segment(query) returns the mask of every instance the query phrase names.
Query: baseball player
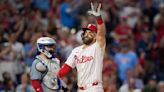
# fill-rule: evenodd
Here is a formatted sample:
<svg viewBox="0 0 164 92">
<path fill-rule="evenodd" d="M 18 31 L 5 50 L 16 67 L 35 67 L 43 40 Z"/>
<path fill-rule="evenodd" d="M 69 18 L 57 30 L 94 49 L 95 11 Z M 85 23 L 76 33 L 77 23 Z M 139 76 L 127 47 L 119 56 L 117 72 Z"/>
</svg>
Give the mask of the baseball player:
<svg viewBox="0 0 164 92">
<path fill-rule="evenodd" d="M 57 71 L 58 71 L 60 67 L 59 65 L 59 61 L 58 59 L 54 57 L 55 45 L 56 41 L 51 38 L 47 37 L 42 37 L 37 40 L 37 48 L 39 53 L 36 57 L 36 58 L 33 63 L 31 69 L 30 76 L 32 84 L 32 85 L 36 92 L 59 92 L 62 88 L 62 86 L 66 87 L 66 86 L 63 81 L 62 81 L 58 78 L 57 77 Z"/>
<path fill-rule="evenodd" d="M 78 84 L 77 82 L 78 88 L 78 92 L 102 92 L 104 91 L 102 85 L 102 72 L 103 62 L 103 58 L 105 51 L 106 44 L 105 35 L 105 27 L 102 19 L 100 15 L 100 12 L 101 4 L 98 5 L 97 12 L 94 8 L 93 4 L 91 2 L 91 11 L 88 11 L 88 13 L 95 16 L 96 18 L 97 24 L 97 28 L 94 24 L 90 24 L 86 27 L 81 29 L 83 30 L 83 32 L 81 36 L 84 44 L 80 46 L 75 48 L 72 52 L 68 58 L 65 63 L 59 71 L 57 75 L 59 76 L 57 77 L 62 77 L 68 73 L 71 69 L 76 67 L 78 76 Z"/>
</svg>

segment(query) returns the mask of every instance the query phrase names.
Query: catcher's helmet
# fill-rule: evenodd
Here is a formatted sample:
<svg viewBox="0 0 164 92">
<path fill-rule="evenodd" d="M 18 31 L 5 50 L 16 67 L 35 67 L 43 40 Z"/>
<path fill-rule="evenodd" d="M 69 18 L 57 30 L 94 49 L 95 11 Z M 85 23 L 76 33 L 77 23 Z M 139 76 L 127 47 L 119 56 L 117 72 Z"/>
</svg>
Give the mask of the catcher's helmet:
<svg viewBox="0 0 164 92">
<path fill-rule="evenodd" d="M 44 48 L 46 47 L 44 46 L 51 46 L 56 44 L 55 40 L 49 37 L 40 37 L 37 41 L 37 47 L 38 51 L 44 54 L 49 58 L 52 58 L 52 54 Z"/>
</svg>

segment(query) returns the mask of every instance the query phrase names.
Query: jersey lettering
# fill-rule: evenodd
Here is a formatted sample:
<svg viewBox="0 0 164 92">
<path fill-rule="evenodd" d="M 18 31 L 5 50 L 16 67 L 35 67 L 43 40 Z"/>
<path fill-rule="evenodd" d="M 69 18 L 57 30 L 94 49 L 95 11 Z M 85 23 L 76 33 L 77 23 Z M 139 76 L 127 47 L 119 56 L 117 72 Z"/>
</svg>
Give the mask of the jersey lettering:
<svg viewBox="0 0 164 92">
<path fill-rule="evenodd" d="M 83 56 L 80 58 L 76 55 L 73 57 L 75 58 L 75 62 L 78 64 L 82 63 L 89 62 L 93 60 L 93 56 Z"/>
</svg>

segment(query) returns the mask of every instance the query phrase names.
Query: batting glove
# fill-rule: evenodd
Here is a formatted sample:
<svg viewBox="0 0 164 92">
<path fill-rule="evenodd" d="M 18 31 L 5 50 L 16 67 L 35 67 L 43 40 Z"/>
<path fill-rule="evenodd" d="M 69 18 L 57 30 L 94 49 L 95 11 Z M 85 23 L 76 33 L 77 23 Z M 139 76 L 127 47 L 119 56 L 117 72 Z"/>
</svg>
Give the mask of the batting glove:
<svg viewBox="0 0 164 92">
<path fill-rule="evenodd" d="M 89 11 L 88 12 L 89 15 L 93 15 L 93 16 L 98 17 L 102 14 L 100 14 L 101 3 L 99 3 L 97 10 L 97 12 L 95 9 L 92 2 L 91 3 L 91 10 Z"/>
</svg>

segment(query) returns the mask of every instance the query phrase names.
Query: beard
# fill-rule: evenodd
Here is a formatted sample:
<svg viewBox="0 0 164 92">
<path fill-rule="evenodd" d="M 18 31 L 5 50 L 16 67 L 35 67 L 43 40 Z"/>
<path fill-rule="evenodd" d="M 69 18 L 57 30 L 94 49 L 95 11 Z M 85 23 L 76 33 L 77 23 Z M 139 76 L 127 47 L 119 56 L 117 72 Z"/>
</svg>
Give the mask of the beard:
<svg viewBox="0 0 164 92">
<path fill-rule="evenodd" d="M 55 50 L 50 50 L 49 52 L 50 54 L 54 54 L 55 52 Z"/>
<path fill-rule="evenodd" d="M 92 43 L 93 42 L 93 38 L 83 37 L 82 36 L 82 40 L 84 44 L 88 45 Z"/>
</svg>

